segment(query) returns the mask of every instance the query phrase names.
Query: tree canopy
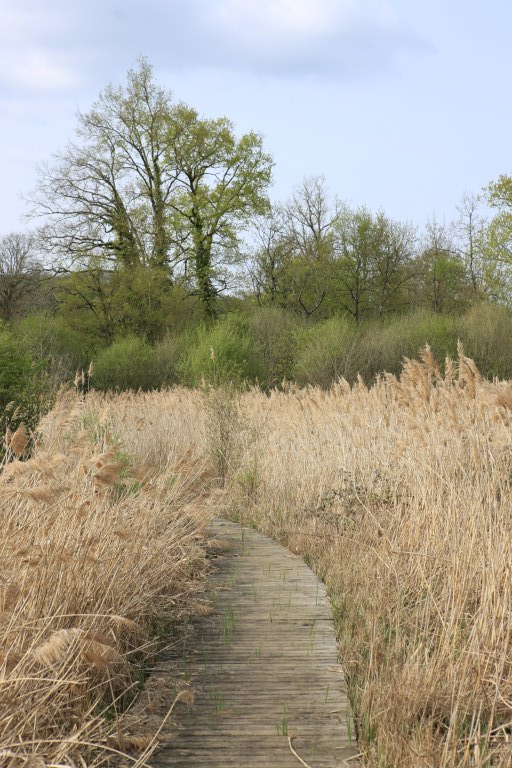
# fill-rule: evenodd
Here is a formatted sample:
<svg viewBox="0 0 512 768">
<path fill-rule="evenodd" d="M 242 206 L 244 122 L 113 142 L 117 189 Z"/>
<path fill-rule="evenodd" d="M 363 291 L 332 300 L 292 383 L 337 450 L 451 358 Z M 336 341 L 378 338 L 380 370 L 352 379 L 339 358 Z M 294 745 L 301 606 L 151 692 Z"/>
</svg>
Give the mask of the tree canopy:
<svg viewBox="0 0 512 768">
<path fill-rule="evenodd" d="M 33 213 L 44 218 L 42 238 L 46 248 L 60 258 L 63 268 L 98 268 L 111 273 L 122 270 L 129 273 L 142 267 L 165 272 L 167 284 L 185 280 L 200 297 L 206 318 L 215 316 L 215 297 L 225 281 L 225 267 L 238 258 L 240 232 L 254 214 L 264 212 L 268 207 L 267 188 L 271 180 L 272 159 L 264 152 L 262 138 L 253 132 L 236 138 L 233 125 L 226 117 L 214 120 L 200 118 L 197 112 L 186 105 L 173 102 L 171 93 L 155 84 L 150 64 L 143 58 L 136 69 L 129 70 L 125 87 L 107 86 L 89 112 L 78 114 L 77 139 L 41 170 L 39 182 L 33 201 Z"/>
</svg>

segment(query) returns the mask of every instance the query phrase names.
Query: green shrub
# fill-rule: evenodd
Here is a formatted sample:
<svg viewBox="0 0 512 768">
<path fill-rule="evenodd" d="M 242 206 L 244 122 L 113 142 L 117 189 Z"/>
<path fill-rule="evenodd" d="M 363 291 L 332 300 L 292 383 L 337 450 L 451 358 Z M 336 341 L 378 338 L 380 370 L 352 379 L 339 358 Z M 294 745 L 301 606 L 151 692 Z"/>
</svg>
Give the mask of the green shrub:
<svg viewBox="0 0 512 768">
<path fill-rule="evenodd" d="M 249 332 L 247 320 L 237 314 L 222 316 L 214 326 L 201 326 L 188 335 L 186 342 L 187 346 L 178 366 L 180 381 L 189 386 L 196 386 L 205 381 L 216 385 L 228 382 L 239 384 L 245 381 L 253 382 L 260 379 L 262 372 L 259 351 Z"/>
<path fill-rule="evenodd" d="M 512 315 L 509 309 L 498 305 L 483 304 L 473 307 L 459 322 L 459 333 L 466 354 L 474 359 L 482 375 L 491 379 L 495 377 L 503 379 L 512 378 Z"/>
<path fill-rule="evenodd" d="M 427 343 L 431 345 L 434 355 L 442 365 L 447 354 L 453 358 L 456 354 L 459 331 L 457 319 L 451 316 L 436 315 L 424 312 L 419 312 L 394 318 L 387 321 L 372 321 L 358 325 L 345 317 L 336 317 L 316 324 L 300 335 L 299 347 L 294 369 L 294 378 L 300 385 L 313 384 L 328 388 L 337 378 L 343 377 L 353 384 L 359 373 L 370 384 L 380 372 L 387 371 L 400 376 L 403 357 L 417 357 L 419 350 Z"/>
<path fill-rule="evenodd" d="M 153 360 L 154 372 L 156 379 L 160 381 L 162 386 L 171 386 L 179 383 L 180 379 L 179 369 L 180 361 L 184 355 L 190 343 L 190 332 L 186 333 L 174 334 L 169 333 L 160 341 L 155 344 L 153 348 Z"/>
<path fill-rule="evenodd" d="M 16 336 L 31 355 L 32 359 L 41 362 L 52 374 L 53 378 L 57 381 L 63 382 L 72 380 L 78 369 L 87 369 L 95 353 L 89 337 L 78 334 L 75 329 L 71 328 L 64 318 L 41 313 L 29 316 L 20 321 L 15 330 Z"/>
<path fill-rule="evenodd" d="M 105 390 L 116 390 L 141 389 L 146 390 L 159 387 L 161 382 L 154 364 L 155 360 L 152 348 L 141 339 L 135 336 L 128 336 L 114 342 L 100 353 L 94 362 L 92 383 L 95 388 Z"/>
<path fill-rule="evenodd" d="M 456 317 L 420 311 L 394 318 L 384 324 L 374 321 L 365 326 L 362 341 L 362 348 L 366 357 L 365 377 L 368 382 L 372 381 L 378 373 L 386 371 L 399 376 L 402 368 L 403 357 L 416 358 L 421 347 L 428 343 L 431 347 L 434 355 L 442 365 L 446 356 L 455 357 L 457 349 L 458 329 Z"/>
<path fill-rule="evenodd" d="M 352 382 L 356 379 L 359 372 L 364 371 L 367 361 L 360 344 L 360 331 L 353 321 L 343 317 L 334 317 L 312 326 L 299 335 L 298 350 L 294 370 L 294 379 L 301 385 L 311 384 L 326 388 L 342 376 Z"/>
<path fill-rule="evenodd" d="M 269 307 L 256 309 L 247 316 L 249 334 L 255 350 L 259 358 L 260 384 L 266 389 L 277 386 L 285 379 L 289 380 L 292 378 L 297 348 L 299 332 L 303 325 L 302 319 L 290 312 L 279 308 Z"/>
<path fill-rule="evenodd" d="M 4 411 L 8 403 L 13 401 L 18 405 L 24 397 L 27 389 L 31 385 L 32 367 L 31 358 L 10 332 L 4 327 L 0 327 L 0 411 Z"/>
<path fill-rule="evenodd" d="M 2 420 L 2 430 L 8 423 L 13 430 L 23 421 L 29 429 L 35 429 L 42 414 L 50 406 L 52 392 L 45 375 L 44 369 L 38 362 L 33 360 L 28 352 L 3 324 L 0 328 L 0 416 Z"/>
</svg>

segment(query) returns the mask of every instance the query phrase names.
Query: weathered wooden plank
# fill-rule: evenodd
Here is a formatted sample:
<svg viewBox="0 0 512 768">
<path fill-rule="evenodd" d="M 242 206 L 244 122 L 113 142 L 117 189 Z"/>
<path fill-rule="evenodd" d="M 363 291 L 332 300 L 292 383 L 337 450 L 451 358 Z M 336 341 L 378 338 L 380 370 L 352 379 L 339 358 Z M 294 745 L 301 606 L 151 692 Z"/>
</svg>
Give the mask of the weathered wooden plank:
<svg viewBox="0 0 512 768">
<path fill-rule="evenodd" d="M 293 736 L 293 747 L 312 768 L 340 768 L 345 765 L 355 767 L 356 745 L 352 742 L 353 729 L 344 680 L 339 666 L 332 615 L 324 586 L 300 559 L 271 540 L 252 530 L 226 521 L 216 521 L 211 530 L 211 537 L 229 543 L 229 549 L 218 549 L 212 581 L 216 592 L 207 596 L 215 607 L 212 615 L 197 618 L 186 640 L 159 663 L 157 675 L 165 675 L 168 668 L 179 675 L 178 687 L 185 687 L 195 694 L 193 707 L 177 709 L 162 738 L 164 745 L 154 757 L 153 763 L 160 767 L 189 768 L 294 768 L 300 764 L 289 748 L 288 735 Z"/>
</svg>

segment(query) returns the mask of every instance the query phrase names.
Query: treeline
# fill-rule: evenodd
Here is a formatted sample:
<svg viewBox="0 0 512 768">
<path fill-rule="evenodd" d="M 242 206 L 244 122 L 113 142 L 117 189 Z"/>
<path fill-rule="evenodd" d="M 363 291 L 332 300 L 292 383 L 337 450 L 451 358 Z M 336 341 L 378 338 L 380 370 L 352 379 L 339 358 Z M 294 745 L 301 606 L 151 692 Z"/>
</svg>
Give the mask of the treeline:
<svg viewBox="0 0 512 768">
<path fill-rule="evenodd" d="M 432 219 L 422 231 L 410 223 L 394 221 L 383 212 L 351 206 L 331 196 L 322 177 L 305 179 L 284 202 L 271 205 L 268 194 L 273 163 L 257 133 L 237 137 L 228 118 L 206 119 L 156 84 L 149 63 L 142 59 L 121 87 L 107 86 L 91 110 L 78 116 L 77 140 L 43 168 L 32 196 L 32 214 L 44 223 L 30 234 L 15 233 L 0 239 L 0 408 L 25 398 L 34 410 L 55 386 L 94 363 L 94 372 L 87 384 L 102 388 L 152 388 L 177 383 L 196 386 L 202 379 L 256 382 L 268 389 L 286 380 L 328 386 L 338 377 L 371 379 L 381 371 L 399 372 L 401 357 L 415 354 L 428 341 L 439 358 L 454 354 L 458 337 L 486 376 L 512 377 L 511 353 L 512 177 L 502 175 L 478 196 L 464 195 L 457 220 L 448 224 Z M 487 219 L 482 212 L 483 202 L 495 214 Z"/>
<path fill-rule="evenodd" d="M 34 422 L 42 406 L 61 383 L 73 381 L 78 370 L 77 386 L 110 390 L 139 389 L 149 390 L 174 385 L 197 386 L 205 382 L 220 384 L 231 381 L 238 385 L 257 384 L 265 389 L 296 383 L 302 386 L 310 384 L 327 388 L 342 377 L 353 383 L 359 375 L 369 384 L 384 370 L 399 376 L 403 357 L 415 357 L 425 344 L 429 343 L 437 360 L 443 365 L 446 357 L 455 358 L 459 340 L 485 377 L 512 378 L 512 314 L 508 308 L 480 303 L 461 315 L 436 314 L 423 310 L 357 323 L 349 317 L 337 316 L 311 322 L 288 310 L 246 304 L 221 316 L 212 324 L 193 324 L 178 333 L 169 333 L 153 344 L 134 334 L 122 335 L 110 344 L 85 353 L 82 343 L 86 340 L 71 329 L 60 316 L 30 315 L 10 328 L 5 325 L 0 328 L 0 409 L 12 402 L 23 407 L 24 420 L 32 413 Z"/>
</svg>

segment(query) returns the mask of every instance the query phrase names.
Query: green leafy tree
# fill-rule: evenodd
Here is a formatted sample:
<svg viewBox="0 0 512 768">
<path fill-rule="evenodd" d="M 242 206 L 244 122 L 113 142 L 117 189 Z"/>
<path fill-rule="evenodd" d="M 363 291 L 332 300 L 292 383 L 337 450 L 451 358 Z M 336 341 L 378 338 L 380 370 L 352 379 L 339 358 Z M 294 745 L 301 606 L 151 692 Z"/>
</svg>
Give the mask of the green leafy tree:
<svg viewBox="0 0 512 768">
<path fill-rule="evenodd" d="M 355 209 L 345 206 L 338 213 L 334 226 L 334 239 L 331 284 L 335 297 L 334 310 L 348 315 L 358 322 L 375 317 L 380 318 L 394 312 L 403 311 L 407 304 L 407 289 L 413 275 L 411 266 L 414 255 L 416 233 L 412 226 L 391 220 L 381 211 L 375 214 L 364 207 Z"/>
<path fill-rule="evenodd" d="M 496 182 L 491 182 L 485 190 L 487 201 L 491 207 L 497 210 L 497 212 L 491 223 L 491 237 L 496 259 L 510 265 L 512 261 L 512 176 L 508 175 L 501 175 Z"/>
<path fill-rule="evenodd" d="M 510 305 L 512 293 L 512 175 L 501 175 L 498 180 L 490 183 L 484 190 L 485 197 L 490 207 L 497 211 L 487 227 L 484 248 L 485 264 L 484 271 L 486 283 L 491 297 Z"/>
<path fill-rule="evenodd" d="M 42 169 L 33 201 L 33 213 L 45 220 L 39 240 L 58 262 L 60 278 L 56 291 L 65 312 L 103 342 L 112 342 L 119 325 L 130 328 L 130 317 L 119 317 L 118 311 L 123 299 L 113 306 L 113 289 L 130 285 L 133 302 L 142 308 L 137 330 L 149 339 L 155 335 L 155 311 L 147 311 L 147 286 L 151 279 L 141 279 L 141 272 L 146 269 L 150 275 L 159 277 L 159 293 L 164 292 L 173 280 L 172 246 L 174 237 L 168 205 L 176 185 L 176 170 L 167 165 L 164 159 L 172 106 L 170 94 L 155 84 L 150 65 L 142 58 L 137 69 L 129 71 L 125 87 L 107 86 L 89 112 L 78 114 L 77 140 Z"/>
<path fill-rule="evenodd" d="M 392 221 L 381 212 L 375 215 L 365 208 L 353 209 L 330 199 L 322 176 L 305 179 L 285 205 L 275 206 L 271 214 L 260 223 L 256 231 L 258 240 L 251 266 L 252 283 L 258 303 L 289 308 L 306 318 L 321 319 L 341 313 L 348 314 L 358 321 L 371 317 L 381 317 L 391 312 L 403 310 L 407 303 L 407 285 L 412 278 L 411 265 L 414 254 L 416 232 L 411 226 Z"/>
<path fill-rule="evenodd" d="M 109 286 L 111 297 L 111 311 L 116 335 L 134 334 L 152 343 L 161 339 L 170 326 L 175 314 L 175 308 L 182 294 L 181 285 L 170 285 L 165 267 L 140 267 L 114 270 L 110 277 Z"/>
<path fill-rule="evenodd" d="M 336 260 L 334 274 L 336 289 L 336 301 L 340 310 L 349 315 L 357 322 L 369 317 L 373 311 L 373 294 L 376 272 L 376 258 L 378 253 L 381 234 L 380 227 L 369 210 L 365 208 L 360 208 L 354 211 L 345 206 L 336 219 Z"/>
<path fill-rule="evenodd" d="M 172 102 L 171 94 L 155 83 L 150 64 L 142 58 L 137 69 L 129 71 L 125 87 L 107 86 L 91 110 L 78 116 L 77 140 L 43 169 L 33 201 L 34 214 L 45 218 L 41 239 L 48 250 L 59 257 L 62 270 L 102 270 L 124 284 L 141 285 L 140 301 L 144 304 L 148 280 L 141 279 L 141 270 L 152 269 L 154 277 L 159 273 L 163 288 L 180 279 L 199 295 L 207 319 L 215 316 L 215 298 L 226 279 L 226 267 L 239 258 L 241 232 L 255 213 L 261 213 L 269 206 L 265 191 L 271 179 L 272 159 L 263 151 L 261 137 L 252 132 L 236 139 L 232 123 L 226 118 L 210 120 L 200 118 L 194 109 Z M 91 310 L 102 316 L 103 333 L 112 333 L 106 320 L 103 288 L 98 292 L 98 280 L 93 279 L 87 297 Z M 152 310 L 144 336 L 154 335 L 154 315 Z M 78 300 L 85 301 L 81 285 L 78 292 Z"/>
<path fill-rule="evenodd" d="M 116 317 L 113 304 L 112 285 L 110 270 L 105 269 L 99 258 L 92 257 L 86 265 L 71 270 L 67 270 L 57 278 L 55 286 L 55 295 L 58 303 L 60 315 L 79 336 L 86 340 L 85 346 L 103 346 L 112 343 L 116 334 Z"/>
<path fill-rule="evenodd" d="M 415 253 L 416 230 L 411 225 L 393 221 L 380 212 L 374 218 L 375 238 L 372 290 L 373 317 L 382 318 L 392 313 L 403 311 L 408 306 L 407 293 L 408 286 L 415 274 L 412 266 Z"/>
<path fill-rule="evenodd" d="M 166 208 L 176 184 L 176 171 L 164 162 L 172 106 L 170 93 L 154 84 L 151 66 L 142 58 L 137 69 L 128 71 L 126 87 L 107 86 L 89 112 L 78 114 L 77 141 L 53 158 L 53 162 L 43 167 L 33 201 L 34 214 L 45 217 L 43 234 L 46 247 L 67 263 L 86 265 L 93 255 L 102 262 L 130 267 L 141 265 L 163 266 L 169 264 L 173 234 Z"/>
<path fill-rule="evenodd" d="M 271 180 L 272 160 L 263 150 L 261 137 L 251 132 L 236 139 L 232 122 L 225 118 L 211 120 L 200 118 L 196 111 L 181 104 L 173 112 L 168 135 L 166 158 L 169 166 L 175 168 L 177 176 L 177 189 L 170 202 L 179 251 L 202 304 L 205 318 L 210 321 L 216 314 L 215 299 L 220 287 L 226 285 L 226 267 L 240 261 L 241 233 L 255 215 L 264 213 L 270 208 L 266 191 Z"/>
<path fill-rule="evenodd" d="M 318 319 L 328 306 L 330 295 L 331 264 L 333 255 L 334 227 L 338 214 L 338 202 L 330 200 L 325 177 L 306 177 L 302 183 L 295 188 L 290 199 L 282 208 L 282 216 L 285 226 L 285 237 L 290 253 L 287 274 L 287 289 L 289 298 L 299 313 L 306 318 L 313 316 Z"/>
</svg>

